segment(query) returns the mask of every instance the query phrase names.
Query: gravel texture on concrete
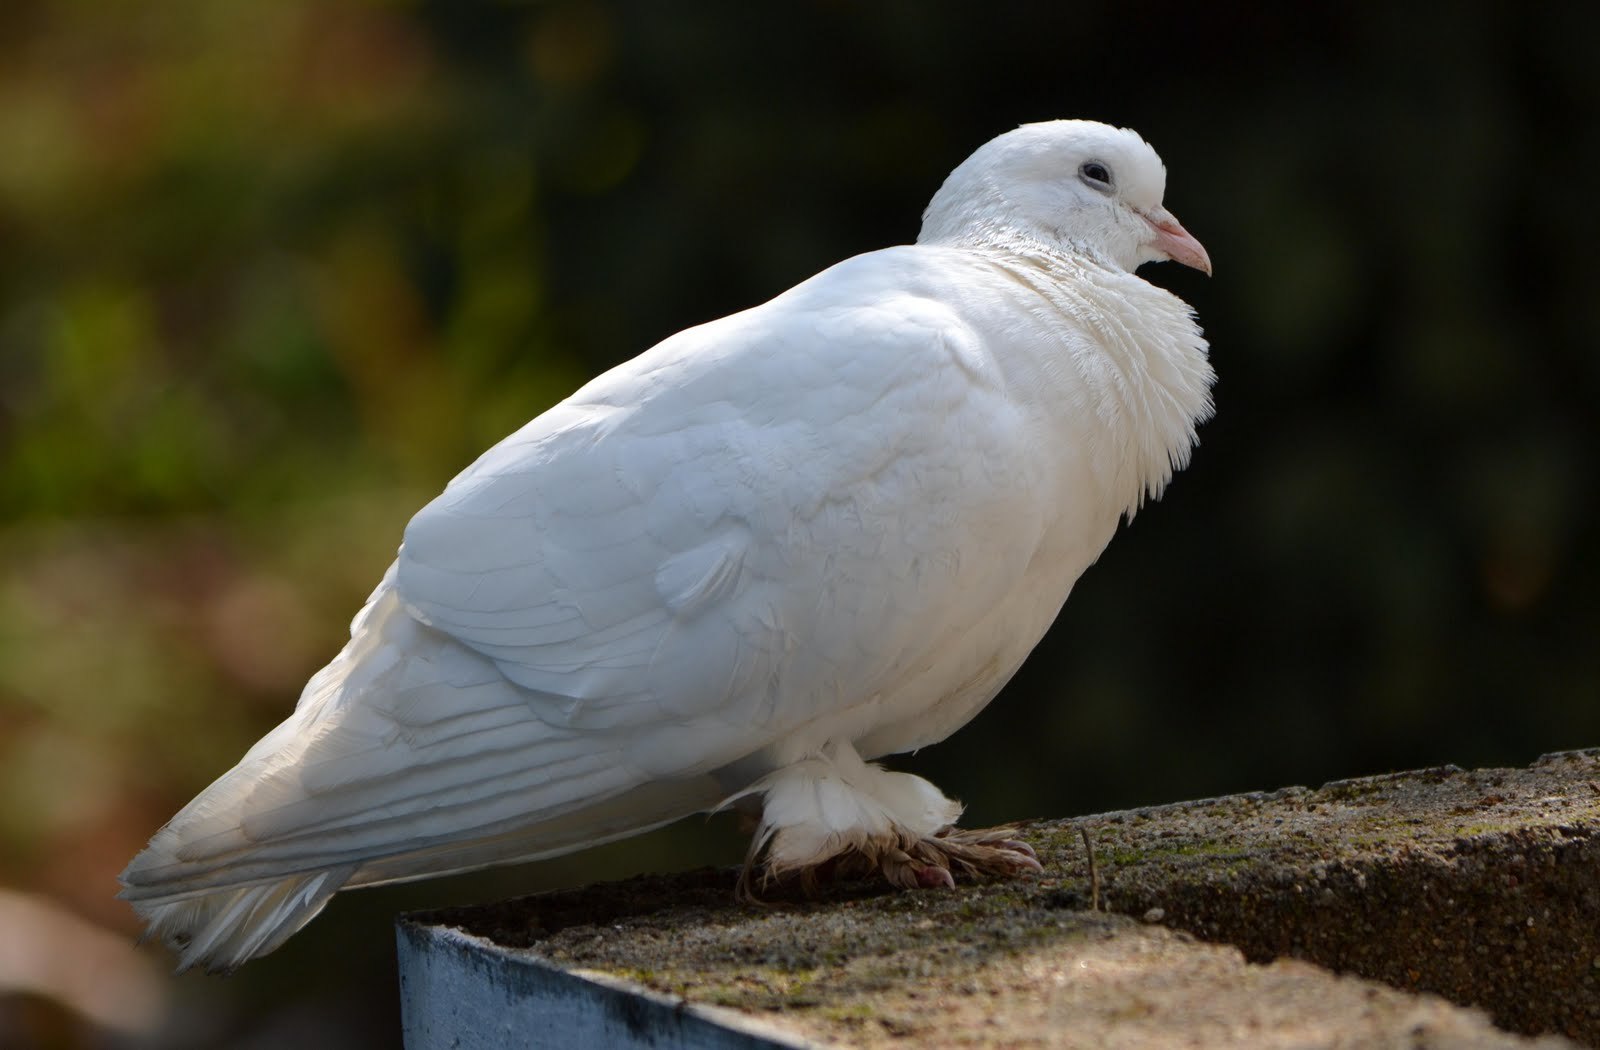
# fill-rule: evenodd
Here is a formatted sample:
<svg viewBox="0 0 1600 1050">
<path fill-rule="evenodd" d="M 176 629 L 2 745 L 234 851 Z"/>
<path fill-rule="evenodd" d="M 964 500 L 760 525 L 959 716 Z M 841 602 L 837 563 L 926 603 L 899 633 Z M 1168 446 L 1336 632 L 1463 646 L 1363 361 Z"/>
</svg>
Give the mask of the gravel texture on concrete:
<svg viewBox="0 0 1600 1050">
<path fill-rule="evenodd" d="M 1485 1008 L 1502 1027 L 1521 1032 L 1558 1032 L 1600 1046 L 1600 749 L 1545 755 L 1529 769 L 1465 771 L 1450 767 L 1330 783 L 1315 791 L 1300 788 L 1083 819 L 1105 861 L 1106 898 L 1112 909 L 1137 914 L 1159 907 L 1168 925 L 1236 946 L 1253 962 L 1288 956 Z"/>
<path fill-rule="evenodd" d="M 1020 826 L 1045 865 L 1045 877 L 958 887 L 955 891 L 896 892 L 865 884 L 836 885 L 815 900 L 783 895 L 760 907 L 733 902 L 734 871 L 712 870 L 640 878 L 408 919 L 459 928 L 511 951 L 528 950 L 577 972 L 599 972 L 697 1003 L 712 1004 L 775 1020 L 797 1036 L 830 1046 L 1530 1046 L 1514 1033 L 1548 1033 L 1539 1045 L 1600 1044 L 1600 749 L 1546 756 L 1526 770 L 1434 769 Z M 1093 843 L 1093 878 L 1083 838 Z"/>
</svg>

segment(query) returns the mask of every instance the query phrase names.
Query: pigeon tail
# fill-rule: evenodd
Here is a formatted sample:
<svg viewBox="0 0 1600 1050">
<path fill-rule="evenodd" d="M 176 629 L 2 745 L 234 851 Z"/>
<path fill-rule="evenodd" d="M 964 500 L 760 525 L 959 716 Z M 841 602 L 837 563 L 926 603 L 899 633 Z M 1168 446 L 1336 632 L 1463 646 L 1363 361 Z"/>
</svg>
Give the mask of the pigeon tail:
<svg viewBox="0 0 1600 1050">
<path fill-rule="evenodd" d="M 211 891 L 176 889 L 171 895 L 145 898 L 125 873 L 124 893 L 148 928 L 143 939 L 158 938 L 179 955 L 178 973 L 199 965 L 210 972 L 228 973 L 251 959 L 271 952 L 317 915 L 357 869 L 352 864 L 251 885 L 226 887 Z"/>
</svg>

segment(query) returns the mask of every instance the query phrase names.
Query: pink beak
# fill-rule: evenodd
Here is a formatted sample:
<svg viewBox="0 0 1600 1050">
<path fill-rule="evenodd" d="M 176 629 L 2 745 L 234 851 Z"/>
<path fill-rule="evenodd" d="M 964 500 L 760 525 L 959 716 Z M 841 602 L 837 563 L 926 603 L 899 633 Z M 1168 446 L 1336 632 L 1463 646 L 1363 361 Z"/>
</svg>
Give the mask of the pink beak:
<svg viewBox="0 0 1600 1050">
<path fill-rule="evenodd" d="M 1157 234 L 1153 245 L 1168 259 L 1204 272 L 1208 276 L 1212 276 L 1212 265 L 1206 250 L 1195 237 L 1186 230 L 1171 213 L 1161 206 L 1143 215 Z"/>
</svg>

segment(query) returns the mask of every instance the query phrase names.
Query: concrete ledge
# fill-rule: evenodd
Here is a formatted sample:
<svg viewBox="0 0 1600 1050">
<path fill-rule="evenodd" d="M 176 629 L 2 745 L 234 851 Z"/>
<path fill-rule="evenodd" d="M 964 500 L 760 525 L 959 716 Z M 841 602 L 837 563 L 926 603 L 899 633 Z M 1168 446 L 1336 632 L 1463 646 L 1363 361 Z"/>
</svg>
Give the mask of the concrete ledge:
<svg viewBox="0 0 1600 1050">
<path fill-rule="evenodd" d="M 1527 770 L 1429 770 L 1026 826 L 1048 872 L 1044 879 L 917 893 L 891 893 L 866 885 L 839 886 L 823 898 L 744 908 L 732 902 L 733 872 L 711 870 L 633 880 L 407 919 L 400 932 L 408 1047 L 921 1045 L 1182 1046 L 1528 1046 L 1481 1014 L 1425 992 L 1484 1009 L 1504 1028 L 1551 1034 L 1540 1045 L 1600 1044 L 1600 749 L 1544 757 Z M 1093 840 L 1103 903 L 1122 915 L 1095 911 L 1081 830 Z M 561 1017 L 585 1034 L 545 1039 Z"/>
<path fill-rule="evenodd" d="M 1254 962 L 1289 956 L 1485 1008 L 1503 1028 L 1528 1033 L 1554 1031 L 1600 1046 L 1600 749 L 1545 755 L 1527 770 L 1464 771 L 1451 767 L 1331 783 L 1314 792 L 1302 788 L 1088 818 L 1098 849 L 1109 855 L 1106 898 L 1115 909 L 1134 914 L 1161 907 L 1166 924 L 1237 946 Z"/>
</svg>

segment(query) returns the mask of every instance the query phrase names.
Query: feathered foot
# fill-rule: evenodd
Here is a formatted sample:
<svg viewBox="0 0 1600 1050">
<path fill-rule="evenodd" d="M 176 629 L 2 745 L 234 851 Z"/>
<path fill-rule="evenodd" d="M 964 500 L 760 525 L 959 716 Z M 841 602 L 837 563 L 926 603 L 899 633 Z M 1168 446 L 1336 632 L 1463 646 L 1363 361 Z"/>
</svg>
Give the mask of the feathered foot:
<svg viewBox="0 0 1600 1050">
<path fill-rule="evenodd" d="M 946 827 L 932 837 L 921 838 L 907 846 L 883 851 L 875 865 L 887 881 L 902 888 L 954 887 L 956 873 L 967 878 L 995 877 L 1010 878 L 1028 873 L 1043 874 L 1043 868 L 1034 849 L 1015 837 L 1016 828 L 1003 826 L 989 829 L 962 829 Z"/>
<path fill-rule="evenodd" d="M 1034 851 L 1017 838 L 1014 826 L 980 830 L 962 830 L 954 827 L 962 808 L 926 780 L 864 762 L 848 741 L 832 741 L 820 752 L 768 774 L 723 805 L 760 796 L 761 815 L 736 892 L 741 900 L 756 901 L 756 888 L 794 879 L 809 896 L 823 878 L 880 875 L 892 885 L 904 888 L 953 887 L 957 877 L 1012 876 L 1043 870 Z"/>
<path fill-rule="evenodd" d="M 916 836 L 902 831 L 868 839 L 820 862 L 795 869 L 777 869 L 769 862 L 759 863 L 755 847 L 747 857 L 736 888 L 737 899 L 749 903 L 760 903 L 759 892 L 775 882 L 795 880 L 806 897 L 815 895 L 823 883 L 839 879 L 863 878 L 877 874 L 893 886 L 905 889 L 955 888 L 957 878 L 1012 878 L 1027 874 L 1042 874 L 1043 869 L 1033 848 L 1016 837 L 1017 828 L 1006 826 L 987 829 L 961 829 L 949 825 L 930 836 Z"/>
</svg>

